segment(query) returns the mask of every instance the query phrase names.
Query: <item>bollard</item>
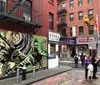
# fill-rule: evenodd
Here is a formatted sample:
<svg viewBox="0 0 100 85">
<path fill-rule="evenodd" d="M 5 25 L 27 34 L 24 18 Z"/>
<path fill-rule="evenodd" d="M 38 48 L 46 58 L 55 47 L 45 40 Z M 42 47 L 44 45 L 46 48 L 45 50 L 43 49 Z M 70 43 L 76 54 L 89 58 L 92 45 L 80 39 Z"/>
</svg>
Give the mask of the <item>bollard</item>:
<svg viewBox="0 0 100 85">
<path fill-rule="evenodd" d="M 21 83 L 20 82 L 20 68 L 17 68 L 17 84 Z"/>
<path fill-rule="evenodd" d="M 33 78 L 35 78 L 36 77 L 35 66 L 33 66 Z"/>
<path fill-rule="evenodd" d="M 24 65 L 22 69 L 22 80 L 26 80 L 26 66 Z"/>
</svg>

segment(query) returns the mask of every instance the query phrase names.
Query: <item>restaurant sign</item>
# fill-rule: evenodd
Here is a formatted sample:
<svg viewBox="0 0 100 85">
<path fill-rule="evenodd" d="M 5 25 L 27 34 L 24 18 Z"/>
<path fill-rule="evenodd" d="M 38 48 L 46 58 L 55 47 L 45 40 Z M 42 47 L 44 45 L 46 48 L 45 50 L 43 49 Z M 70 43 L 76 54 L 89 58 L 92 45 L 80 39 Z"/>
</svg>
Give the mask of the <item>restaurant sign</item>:
<svg viewBox="0 0 100 85">
<path fill-rule="evenodd" d="M 76 39 L 76 44 L 88 44 L 92 42 L 97 43 L 97 38 L 93 37 L 80 37 Z"/>
</svg>

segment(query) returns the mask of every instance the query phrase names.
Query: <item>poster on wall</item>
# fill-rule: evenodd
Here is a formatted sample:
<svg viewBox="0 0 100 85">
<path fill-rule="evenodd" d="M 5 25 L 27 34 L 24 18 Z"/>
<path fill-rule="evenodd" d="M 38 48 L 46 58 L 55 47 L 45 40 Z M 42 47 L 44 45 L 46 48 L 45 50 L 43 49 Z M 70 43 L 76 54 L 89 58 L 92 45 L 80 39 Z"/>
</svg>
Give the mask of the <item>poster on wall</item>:
<svg viewBox="0 0 100 85">
<path fill-rule="evenodd" d="M 36 69 L 38 69 L 42 67 L 43 68 L 47 68 L 47 38 L 45 37 L 28 34 L 16 32 L 10 31 L 3 32 L 5 31 L 0 31 L 0 78 L 14 74 L 16 72 L 16 68 L 21 67 L 23 67 L 25 65 L 27 68 L 27 72 L 31 71 L 32 70 L 32 66 L 35 65 L 36 65 Z"/>
</svg>

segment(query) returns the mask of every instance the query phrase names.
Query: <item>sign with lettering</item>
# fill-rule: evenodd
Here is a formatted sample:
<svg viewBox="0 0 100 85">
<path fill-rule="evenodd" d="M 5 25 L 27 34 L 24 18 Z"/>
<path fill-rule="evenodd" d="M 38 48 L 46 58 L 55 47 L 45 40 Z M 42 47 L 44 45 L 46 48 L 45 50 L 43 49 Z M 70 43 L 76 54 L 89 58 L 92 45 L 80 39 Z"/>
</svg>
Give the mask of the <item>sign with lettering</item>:
<svg viewBox="0 0 100 85">
<path fill-rule="evenodd" d="M 92 42 L 97 43 L 97 38 L 93 37 L 80 37 L 76 39 L 76 44 L 88 44 Z"/>
<path fill-rule="evenodd" d="M 59 41 L 60 39 L 60 34 L 55 32 L 49 32 L 49 41 Z"/>
<path fill-rule="evenodd" d="M 65 44 L 69 45 L 73 45 L 76 44 L 76 38 L 66 38 L 66 40 L 65 41 L 61 41 L 60 44 L 65 45 Z"/>
</svg>

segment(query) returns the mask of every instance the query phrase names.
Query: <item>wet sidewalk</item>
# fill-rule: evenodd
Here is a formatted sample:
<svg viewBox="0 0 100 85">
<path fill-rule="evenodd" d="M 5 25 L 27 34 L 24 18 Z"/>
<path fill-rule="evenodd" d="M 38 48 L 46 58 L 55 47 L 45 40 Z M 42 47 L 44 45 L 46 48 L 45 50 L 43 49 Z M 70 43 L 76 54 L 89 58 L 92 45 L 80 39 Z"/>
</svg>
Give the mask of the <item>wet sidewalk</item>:
<svg viewBox="0 0 100 85">
<path fill-rule="evenodd" d="M 20 83 L 19 84 L 15 84 L 17 83 L 17 78 L 15 77 L 10 78 L 6 79 L 0 80 L 0 85 L 28 85 L 35 82 L 49 77 L 62 73 L 67 71 L 72 70 L 72 68 L 68 66 L 62 66 L 54 68 L 51 69 L 47 69 L 39 71 L 36 71 L 36 75 L 34 78 L 33 73 L 30 73 L 26 74 L 26 80 L 22 81 L 21 79 L 21 75 L 20 78 Z"/>
</svg>

